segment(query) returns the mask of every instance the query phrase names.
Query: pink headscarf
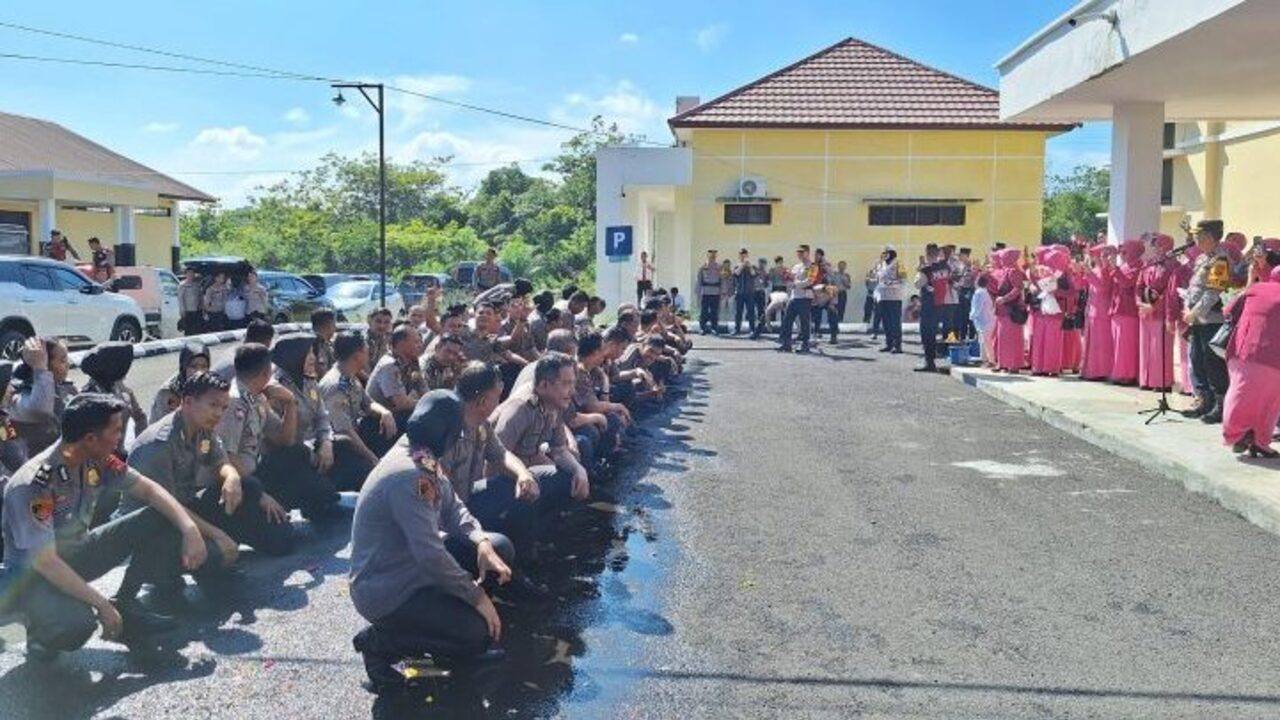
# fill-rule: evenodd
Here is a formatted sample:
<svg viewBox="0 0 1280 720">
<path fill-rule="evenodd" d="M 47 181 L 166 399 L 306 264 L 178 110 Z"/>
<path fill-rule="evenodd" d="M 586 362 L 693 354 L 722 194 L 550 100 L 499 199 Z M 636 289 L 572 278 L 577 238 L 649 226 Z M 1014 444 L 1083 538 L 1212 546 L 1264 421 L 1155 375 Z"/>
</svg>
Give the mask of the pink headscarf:
<svg viewBox="0 0 1280 720">
<path fill-rule="evenodd" d="M 1127 240 L 1120 248 L 1120 253 L 1125 264 L 1135 266 L 1141 263 L 1141 259 L 1145 251 L 1145 244 L 1140 240 Z"/>
<path fill-rule="evenodd" d="M 1054 270 L 1060 273 L 1066 273 L 1070 270 L 1071 264 L 1071 256 L 1069 251 L 1063 247 L 1053 247 L 1050 252 L 1046 253 L 1044 263 Z"/>
<path fill-rule="evenodd" d="M 1175 241 L 1171 236 L 1164 234 L 1158 234 L 1153 239 L 1153 247 L 1162 255 L 1166 255 L 1172 251 L 1175 245 Z"/>
<path fill-rule="evenodd" d="M 1006 248 L 995 254 L 1001 259 L 1003 268 L 1016 268 L 1018 260 L 1021 256 L 1021 251 L 1015 248 Z"/>
<path fill-rule="evenodd" d="M 1280 283 L 1280 267 L 1276 267 L 1271 270 L 1269 277 L 1269 282 Z"/>
</svg>

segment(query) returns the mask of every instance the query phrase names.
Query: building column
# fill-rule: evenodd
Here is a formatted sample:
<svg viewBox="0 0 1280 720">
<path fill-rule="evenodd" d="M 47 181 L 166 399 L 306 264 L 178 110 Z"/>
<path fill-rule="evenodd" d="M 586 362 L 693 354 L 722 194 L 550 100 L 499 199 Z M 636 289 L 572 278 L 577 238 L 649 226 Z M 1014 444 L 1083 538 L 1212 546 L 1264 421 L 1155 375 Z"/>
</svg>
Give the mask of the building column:
<svg viewBox="0 0 1280 720">
<path fill-rule="evenodd" d="M 181 255 L 180 225 L 179 210 L 179 203 L 175 200 L 172 204 L 170 209 L 171 227 L 171 268 L 175 273 L 179 272 Z"/>
<path fill-rule="evenodd" d="M 1222 219 L 1222 195 L 1223 159 L 1221 135 L 1225 132 L 1225 122 L 1208 122 L 1205 133 L 1209 139 L 1205 144 L 1204 161 L 1203 219 Z"/>
<path fill-rule="evenodd" d="M 623 301 L 625 284 L 621 281 L 624 271 L 633 268 L 633 262 L 620 262 L 611 260 L 606 252 L 606 227 L 631 224 L 627 219 L 625 208 L 627 200 L 624 196 L 623 182 L 624 172 L 618 157 L 612 154 L 597 154 L 596 215 L 596 294 L 606 301 L 608 307 L 615 308 Z M 633 253 L 636 240 L 633 227 Z"/>
<path fill-rule="evenodd" d="M 52 230 L 56 229 L 56 214 L 57 202 L 55 198 L 38 199 L 38 211 L 35 226 L 32 230 L 32 240 L 34 240 L 32 252 L 36 255 L 40 253 L 41 246 L 49 241 Z"/>
<path fill-rule="evenodd" d="M 1134 103 L 1113 106 L 1113 116 L 1108 236 L 1110 244 L 1118 244 L 1126 240 L 1139 238 L 1143 233 L 1159 231 L 1160 225 L 1164 111 L 1163 103 Z"/>
<path fill-rule="evenodd" d="M 122 266 L 131 266 L 136 264 L 136 245 L 134 208 L 130 205 L 118 205 L 113 207 L 113 211 L 116 217 L 116 225 L 117 235 L 115 247 L 115 256 L 116 264 Z"/>
</svg>

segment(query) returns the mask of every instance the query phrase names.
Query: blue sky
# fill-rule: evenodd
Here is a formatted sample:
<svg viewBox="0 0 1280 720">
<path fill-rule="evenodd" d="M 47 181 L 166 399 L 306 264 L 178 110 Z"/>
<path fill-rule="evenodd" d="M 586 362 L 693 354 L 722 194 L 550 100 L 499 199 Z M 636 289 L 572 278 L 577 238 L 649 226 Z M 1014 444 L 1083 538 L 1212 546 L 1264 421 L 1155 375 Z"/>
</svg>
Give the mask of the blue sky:
<svg viewBox="0 0 1280 720">
<path fill-rule="evenodd" d="M 927 0 L 671 2 L 435 2 L 323 3 L 294 1 L 193 3 L 63 1 L 22 5 L 22 14 L 0 3 L 0 20 L 121 42 L 329 77 L 379 80 L 459 100 L 580 126 L 596 113 L 618 121 L 626 130 L 669 140 L 665 122 L 679 93 L 709 98 L 772 71 L 847 36 L 858 37 L 984 84 L 999 85 L 993 63 L 1069 6 L 1070 1 L 977 0 L 961 3 Z M 358 96 L 339 110 L 330 101 L 332 93 L 324 84 L 262 79 L 226 78 L 0 60 L 0 110 L 54 120 L 103 144 L 223 198 L 228 205 L 241 204 L 253 188 L 310 165 L 325 152 L 351 153 L 376 149 L 376 121 Z M 455 156 L 454 181 L 466 187 L 496 164 L 516 160 L 533 171 L 570 133 L 518 123 L 392 94 L 388 119 L 388 153 L 401 160 Z M 191 63 L 0 28 L 2 52 L 167 65 Z M 1106 161 L 1110 139 L 1105 125 L 1091 125 L 1050 142 L 1050 171 Z"/>
</svg>

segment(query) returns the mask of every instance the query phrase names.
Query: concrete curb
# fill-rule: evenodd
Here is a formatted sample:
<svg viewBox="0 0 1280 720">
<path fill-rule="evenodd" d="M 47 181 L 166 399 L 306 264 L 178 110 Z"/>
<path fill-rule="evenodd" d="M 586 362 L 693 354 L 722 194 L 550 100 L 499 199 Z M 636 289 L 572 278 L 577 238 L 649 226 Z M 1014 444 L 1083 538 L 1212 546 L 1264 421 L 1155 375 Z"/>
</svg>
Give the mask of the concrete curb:
<svg viewBox="0 0 1280 720">
<path fill-rule="evenodd" d="M 1122 457 L 1137 462 L 1181 483 L 1187 490 L 1208 496 L 1222 506 L 1268 532 L 1280 535 L 1280 472 L 1240 463 L 1221 447 L 1220 434 L 1216 441 L 1196 447 L 1179 446 L 1176 442 L 1153 437 L 1154 432 L 1140 432 L 1134 427 L 1111 427 L 1080 412 L 1062 410 L 1012 391 L 1007 383 L 988 372 L 971 368 L 953 367 L 950 372 L 951 377 L 1074 436 Z M 1212 434 L 1215 428 L 1205 427 L 1206 436 Z M 1142 421 L 1137 417 L 1132 424 L 1139 427 Z"/>
</svg>

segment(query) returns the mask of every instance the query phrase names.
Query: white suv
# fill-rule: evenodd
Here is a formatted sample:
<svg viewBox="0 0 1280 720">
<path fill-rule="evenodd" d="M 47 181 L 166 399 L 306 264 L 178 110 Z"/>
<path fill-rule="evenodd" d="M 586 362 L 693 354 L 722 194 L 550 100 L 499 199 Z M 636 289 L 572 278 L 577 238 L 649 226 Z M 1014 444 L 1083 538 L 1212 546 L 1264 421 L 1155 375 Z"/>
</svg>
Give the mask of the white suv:
<svg viewBox="0 0 1280 720">
<path fill-rule="evenodd" d="M 0 260 L 0 358 L 14 360 L 19 357 L 22 343 L 33 335 L 61 338 L 70 346 L 86 346 L 109 340 L 118 340 L 135 343 L 141 342 L 144 316 L 136 301 L 124 295 L 108 292 L 69 265 L 49 259 L 23 256 L 2 256 Z"/>
</svg>

